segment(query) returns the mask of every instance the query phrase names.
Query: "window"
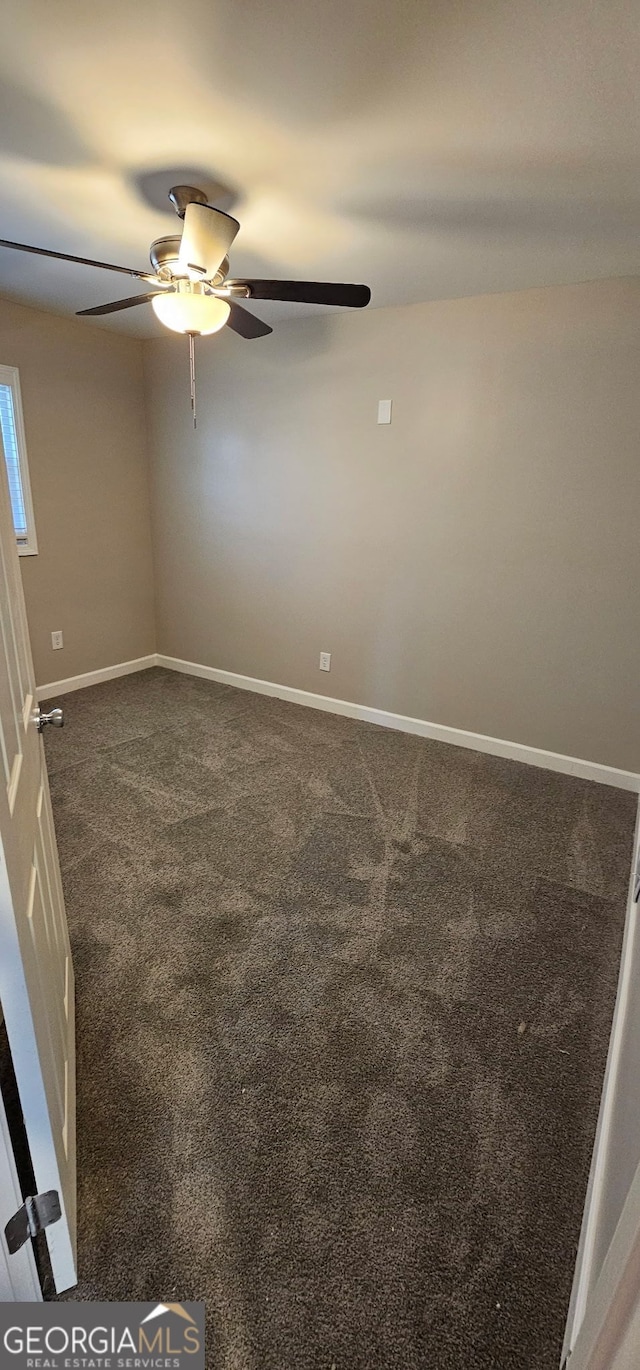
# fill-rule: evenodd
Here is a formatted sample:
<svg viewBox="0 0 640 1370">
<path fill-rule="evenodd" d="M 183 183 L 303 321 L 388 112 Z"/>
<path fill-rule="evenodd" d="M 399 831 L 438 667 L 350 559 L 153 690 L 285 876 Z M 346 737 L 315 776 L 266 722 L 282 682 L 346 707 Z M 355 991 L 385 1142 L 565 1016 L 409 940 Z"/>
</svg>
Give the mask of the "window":
<svg viewBox="0 0 640 1370">
<path fill-rule="evenodd" d="M 10 498 L 19 555 L 31 555 L 37 553 L 37 545 L 28 469 L 18 370 L 13 367 L 0 365 L 0 427 L 7 471 Z"/>
</svg>

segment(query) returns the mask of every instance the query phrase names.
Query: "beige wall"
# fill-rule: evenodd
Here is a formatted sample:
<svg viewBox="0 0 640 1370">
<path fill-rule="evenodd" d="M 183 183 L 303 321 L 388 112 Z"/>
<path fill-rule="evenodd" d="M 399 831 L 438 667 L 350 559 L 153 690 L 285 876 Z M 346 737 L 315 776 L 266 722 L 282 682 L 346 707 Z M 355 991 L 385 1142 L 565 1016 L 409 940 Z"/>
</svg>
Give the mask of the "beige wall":
<svg viewBox="0 0 640 1370">
<path fill-rule="evenodd" d="M 37 682 L 41 684 L 153 653 L 155 637 L 145 418 L 142 379 L 142 344 L 137 340 L 0 300 L 0 363 L 19 367 L 28 454 L 39 551 L 37 556 L 20 558 Z M 64 649 L 51 650 L 51 631 L 63 629 Z"/>
<path fill-rule="evenodd" d="M 21 560 L 38 684 L 142 656 L 156 649 L 141 357 L 146 354 L 156 569 L 158 650 L 175 656 L 622 767 L 640 770 L 640 541 L 636 527 L 640 502 L 640 282 L 614 281 L 279 324 L 272 338 L 250 344 L 228 333 L 198 344 L 198 431 L 191 429 L 185 342 L 171 337 L 147 344 L 0 300 L 0 363 L 19 366 L 40 554 Z M 376 425 L 377 399 L 393 398 L 393 425 Z M 320 649 L 333 652 L 331 674 L 317 670 Z M 66 647 L 53 653 L 49 633 L 62 627 Z"/>
<path fill-rule="evenodd" d="M 158 650 L 170 655 L 624 768 L 640 769 L 640 383 L 640 281 L 622 280 L 288 322 L 266 340 L 247 342 L 230 333 L 198 343 L 198 431 L 191 429 L 185 340 L 168 338 L 145 345 L 152 446 L 152 496 L 156 563 Z M 393 424 L 376 426 L 377 399 L 393 398 Z M 320 649 L 333 652 L 331 674 L 317 670 Z"/>
</svg>

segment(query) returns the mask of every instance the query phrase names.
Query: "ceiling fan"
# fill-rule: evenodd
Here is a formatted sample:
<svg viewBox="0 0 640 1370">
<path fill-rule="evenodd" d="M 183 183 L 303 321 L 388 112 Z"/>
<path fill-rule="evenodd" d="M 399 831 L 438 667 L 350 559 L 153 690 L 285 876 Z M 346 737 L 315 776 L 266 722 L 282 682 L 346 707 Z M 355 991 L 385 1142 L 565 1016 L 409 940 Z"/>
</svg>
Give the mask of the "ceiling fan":
<svg viewBox="0 0 640 1370">
<path fill-rule="evenodd" d="M 76 312 L 80 316 L 100 316 L 151 302 L 155 314 L 167 328 L 190 337 L 191 396 L 195 427 L 195 337 L 215 333 L 225 325 L 248 340 L 272 333 L 271 327 L 242 307 L 238 300 L 258 299 L 361 308 L 369 303 L 372 294 L 366 285 L 338 284 L 319 282 L 229 278 L 228 252 L 240 228 L 237 219 L 208 204 L 204 192 L 193 186 L 179 185 L 170 189 L 169 198 L 184 225 L 182 233 L 157 239 L 151 244 L 150 257 L 153 271 L 145 272 L 95 260 L 0 239 L 0 246 L 125 274 L 154 286 L 149 292 Z"/>
</svg>

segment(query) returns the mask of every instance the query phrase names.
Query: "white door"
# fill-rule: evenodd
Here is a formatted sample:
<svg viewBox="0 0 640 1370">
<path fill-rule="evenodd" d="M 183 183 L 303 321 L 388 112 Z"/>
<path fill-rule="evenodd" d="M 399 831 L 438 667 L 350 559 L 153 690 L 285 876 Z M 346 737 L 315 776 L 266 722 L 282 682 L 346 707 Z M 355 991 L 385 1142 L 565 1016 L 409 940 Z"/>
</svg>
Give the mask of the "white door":
<svg viewBox="0 0 640 1370">
<path fill-rule="evenodd" d="M 76 1284 L 75 1251 L 76 1206 L 75 1131 L 74 981 L 42 739 L 35 724 L 38 710 L 19 565 L 9 501 L 5 464 L 0 438 L 0 995 L 38 1191 L 57 1190 L 63 1214 L 46 1232 L 55 1285 L 59 1292 Z M 6 1255 L 4 1228 L 9 1213 L 1 1219 L 0 1238 Z"/>
</svg>

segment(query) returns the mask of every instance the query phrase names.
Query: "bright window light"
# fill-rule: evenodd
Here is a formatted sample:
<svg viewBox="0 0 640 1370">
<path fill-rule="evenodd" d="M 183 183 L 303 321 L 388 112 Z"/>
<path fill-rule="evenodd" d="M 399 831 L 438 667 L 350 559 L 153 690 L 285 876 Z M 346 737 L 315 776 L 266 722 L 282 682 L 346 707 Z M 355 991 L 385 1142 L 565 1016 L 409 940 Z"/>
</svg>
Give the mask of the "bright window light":
<svg viewBox="0 0 640 1370">
<path fill-rule="evenodd" d="M 10 499 L 18 551 L 22 555 L 32 555 L 37 553 L 37 546 L 27 460 L 18 372 L 17 368 L 0 365 L 0 429 L 7 473 Z"/>
</svg>

